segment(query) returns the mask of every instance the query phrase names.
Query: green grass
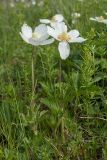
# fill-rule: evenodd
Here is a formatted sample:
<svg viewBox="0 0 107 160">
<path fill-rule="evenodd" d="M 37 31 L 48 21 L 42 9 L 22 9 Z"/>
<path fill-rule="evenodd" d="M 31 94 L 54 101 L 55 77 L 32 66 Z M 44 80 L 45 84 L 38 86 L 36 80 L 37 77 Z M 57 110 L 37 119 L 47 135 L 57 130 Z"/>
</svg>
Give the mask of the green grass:
<svg viewBox="0 0 107 160">
<path fill-rule="evenodd" d="M 0 1 L 0 160 L 107 160 L 107 25 L 98 23 L 89 20 L 90 17 L 104 15 L 103 11 L 107 11 L 107 0 L 84 0 L 84 2 L 80 2 L 76 0 L 44 0 L 44 5 L 39 7 L 40 0 L 38 0 L 36 5 L 26 9 L 23 4 L 19 3 L 13 8 L 4 5 Z M 71 53 L 68 59 L 64 61 L 60 60 L 58 49 L 58 43 L 56 42 L 48 46 L 41 46 L 33 48 L 33 47 L 25 43 L 21 38 L 19 34 L 22 25 L 25 22 L 33 27 L 39 24 L 39 18 L 49 18 L 57 13 L 62 13 L 70 29 L 78 29 L 83 37 L 88 39 L 84 44 L 71 44 Z M 34 99 L 32 103 L 32 90 L 31 67 L 31 57 L 33 51 L 34 53 L 35 77 L 36 86 Z M 76 24 L 72 24 L 71 12 L 77 12 L 81 13 L 81 16 Z"/>
</svg>

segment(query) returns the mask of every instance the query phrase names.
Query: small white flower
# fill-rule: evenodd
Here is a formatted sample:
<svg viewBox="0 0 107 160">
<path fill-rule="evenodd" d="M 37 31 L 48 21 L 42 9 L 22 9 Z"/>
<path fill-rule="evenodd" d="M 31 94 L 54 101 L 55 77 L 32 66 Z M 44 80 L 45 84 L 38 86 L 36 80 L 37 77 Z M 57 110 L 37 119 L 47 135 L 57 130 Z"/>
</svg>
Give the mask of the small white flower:
<svg viewBox="0 0 107 160">
<path fill-rule="evenodd" d="M 105 15 L 107 15 L 107 12 L 104 12 Z"/>
<path fill-rule="evenodd" d="M 55 14 L 57 15 L 53 16 L 51 20 L 47 19 L 40 19 L 41 24 L 42 23 L 49 24 L 52 26 L 55 26 L 56 23 L 59 23 L 63 21 L 64 19 L 64 17 L 60 14 Z"/>
<path fill-rule="evenodd" d="M 76 23 L 78 18 L 80 18 L 81 14 L 76 12 L 75 12 L 71 14 L 72 18 L 72 24 L 75 24 Z"/>
<path fill-rule="evenodd" d="M 15 6 L 14 2 L 10 2 L 10 7 L 13 7 L 11 8 L 15 7 Z"/>
<path fill-rule="evenodd" d="M 107 24 L 107 19 L 106 19 L 102 16 L 93 18 L 91 16 L 90 20 L 96 21 L 102 23 Z"/>
<path fill-rule="evenodd" d="M 41 45 L 45 45 L 53 43 L 54 39 L 53 38 L 49 39 L 48 40 L 49 36 L 47 32 L 47 26 L 45 24 L 41 24 L 35 28 L 34 32 L 33 32 L 31 27 L 26 24 L 24 24 L 21 29 L 21 30 L 20 34 L 23 40 L 27 43 L 31 44 L 35 46 Z"/>
<path fill-rule="evenodd" d="M 64 60 L 69 56 L 70 52 L 70 48 L 69 43 L 74 43 L 78 42 L 76 43 L 81 43 L 85 41 L 87 39 L 85 39 L 81 37 L 79 37 L 79 33 L 78 30 L 72 30 L 69 32 L 67 32 L 67 27 L 63 21 L 62 23 L 58 23 L 53 27 L 55 28 L 53 28 L 49 26 L 47 27 L 48 29 L 48 34 L 57 40 L 60 41 L 58 48 L 58 49 L 60 53 L 60 57 Z"/>
<path fill-rule="evenodd" d="M 44 5 L 44 1 L 42 0 L 40 2 L 39 1 L 37 5 L 40 7 L 43 7 Z"/>
<path fill-rule="evenodd" d="M 36 1 L 34 0 L 32 0 L 32 5 L 36 5 Z"/>
<path fill-rule="evenodd" d="M 75 12 L 70 15 L 74 18 L 78 18 L 82 15 L 79 13 Z"/>
</svg>

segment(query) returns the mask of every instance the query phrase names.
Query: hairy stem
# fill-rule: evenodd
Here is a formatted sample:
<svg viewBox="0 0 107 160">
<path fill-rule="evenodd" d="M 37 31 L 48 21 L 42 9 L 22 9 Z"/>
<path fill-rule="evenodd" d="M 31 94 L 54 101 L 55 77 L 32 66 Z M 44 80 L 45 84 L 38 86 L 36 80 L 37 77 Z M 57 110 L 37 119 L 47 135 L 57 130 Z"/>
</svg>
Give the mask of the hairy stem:
<svg viewBox="0 0 107 160">
<path fill-rule="evenodd" d="M 59 84 L 60 90 L 60 94 L 61 96 L 62 89 L 61 85 L 62 79 L 62 69 L 61 60 L 60 58 L 59 67 Z M 61 128 L 62 142 L 64 143 L 65 142 L 64 131 L 64 117 L 62 115 L 61 121 Z M 63 109 L 64 111 L 63 105 L 64 104 L 61 105 L 62 109 L 62 113 L 63 115 Z"/>
<path fill-rule="evenodd" d="M 35 92 L 35 76 L 34 63 L 34 48 L 32 52 L 31 62 L 31 66 L 32 78 L 31 76 L 32 80 L 32 96 L 31 101 L 31 105 L 33 108 L 35 104 L 34 100 Z"/>
<path fill-rule="evenodd" d="M 61 122 L 61 126 L 62 138 L 62 142 L 64 143 L 65 142 L 64 129 L 64 117 L 62 117 Z"/>
<path fill-rule="evenodd" d="M 59 67 L 59 82 L 60 92 L 61 94 L 61 87 L 62 75 L 62 68 L 61 64 L 61 60 L 60 58 Z"/>
<path fill-rule="evenodd" d="M 32 60 L 31 64 L 32 72 L 32 97 L 34 97 L 35 84 L 34 69 L 34 53 L 32 53 Z"/>
</svg>

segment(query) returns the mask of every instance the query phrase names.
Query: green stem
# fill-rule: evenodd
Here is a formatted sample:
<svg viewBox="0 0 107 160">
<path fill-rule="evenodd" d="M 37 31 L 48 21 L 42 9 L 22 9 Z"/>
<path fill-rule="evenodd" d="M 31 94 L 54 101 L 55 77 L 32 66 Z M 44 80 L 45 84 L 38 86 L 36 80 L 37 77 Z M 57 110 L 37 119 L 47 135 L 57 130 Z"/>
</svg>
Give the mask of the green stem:
<svg viewBox="0 0 107 160">
<path fill-rule="evenodd" d="M 61 122 L 61 126 L 62 138 L 62 142 L 64 143 L 65 142 L 64 129 L 64 117 L 62 117 Z"/>
<path fill-rule="evenodd" d="M 61 94 L 61 87 L 62 75 L 62 68 L 61 64 L 61 60 L 60 58 L 59 67 L 59 82 L 60 92 Z"/>
<path fill-rule="evenodd" d="M 32 72 L 32 98 L 34 96 L 35 84 L 34 69 L 34 54 L 32 52 L 32 60 L 31 64 Z"/>
<path fill-rule="evenodd" d="M 62 78 L 62 69 L 61 60 L 60 58 L 59 67 L 59 84 L 60 90 L 60 94 L 61 96 L 61 92 L 62 88 L 61 86 Z M 62 142 L 64 143 L 65 142 L 64 129 L 64 117 L 62 115 L 61 121 L 61 128 Z M 63 115 L 63 104 L 61 105 L 62 109 L 62 113 Z"/>
<path fill-rule="evenodd" d="M 35 103 L 34 103 L 35 89 L 35 82 L 34 69 L 34 48 L 33 50 L 31 60 L 31 64 L 32 78 L 32 93 L 31 106 L 33 107 Z"/>
</svg>

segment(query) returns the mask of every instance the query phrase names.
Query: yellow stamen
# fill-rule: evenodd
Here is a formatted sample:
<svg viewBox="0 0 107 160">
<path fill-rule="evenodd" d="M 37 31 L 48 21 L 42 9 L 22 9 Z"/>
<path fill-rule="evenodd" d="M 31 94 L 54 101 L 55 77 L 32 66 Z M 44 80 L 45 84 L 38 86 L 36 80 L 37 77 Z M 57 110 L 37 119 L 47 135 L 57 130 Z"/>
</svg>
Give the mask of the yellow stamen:
<svg viewBox="0 0 107 160">
<path fill-rule="evenodd" d="M 102 16 L 98 17 L 99 22 L 100 21 L 103 21 L 105 19 L 103 18 L 105 17 Z"/>
<path fill-rule="evenodd" d="M 56 20 L 56 16 L 53 16 L 51 20 L 51 21 L 55 22 Z"/>
<path fill-rule="evenodd" d="M 58 37 L 59 40 L 63 41 L 67 41 L 71 39 L 71 37 L 65 32 L 61 34 L 58 36 Z"/>
<path fill-rule="evenodd" d="M 40 34 L 36 33 L 38 32 L 33 32 L 32 34 L 32 38 L 35 39 L 36 39 L 40 38 Z"/>
</svg>

